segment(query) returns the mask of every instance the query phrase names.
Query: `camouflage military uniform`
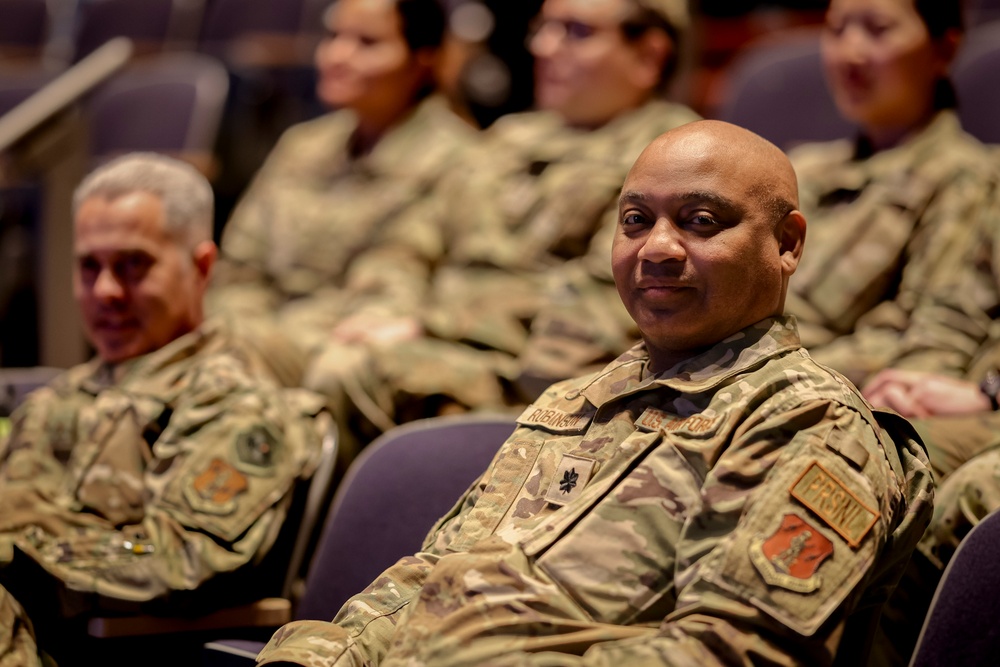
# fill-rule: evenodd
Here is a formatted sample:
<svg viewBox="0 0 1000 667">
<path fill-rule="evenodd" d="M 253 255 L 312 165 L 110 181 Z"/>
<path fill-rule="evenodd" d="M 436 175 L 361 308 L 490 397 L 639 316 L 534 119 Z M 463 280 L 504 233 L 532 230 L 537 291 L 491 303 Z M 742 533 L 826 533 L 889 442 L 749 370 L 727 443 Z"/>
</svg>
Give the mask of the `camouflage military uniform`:
<svg viewBox="0 0 1000 667">
<path fill-rule="evenodd" d="M 304 384 L 334 398 L 350 394 L 348 413 L 360 411 L 380 429 L 405 419 L 434 413 L 426 401 L 449 400 L 470 408 L 495 408 L 521 399 L 510 396 L 503 380 L 517 376 L 515 360 L 528 336 L 527 326 L 541 306 L 552 269 L 585 252 L 598 230 L 616 223 L 619 188 L 632 163 L 647 143 L 667 130 L 698 118 L 689 108 L 662 101 L 653 101 L 590 132 L 570 128 L 549 112 L 524 113 L 498 120 L 484 139 L 422 205 L 397 221 L 395 237 L 403 238 L 405 230 L 423 228 L 420 238 L 437 238 L 445 260 L 437 266 L 427 265 L 425 271 L 433 276 L 429 292 L 415 292 L 413 284 L 396 286 L 396 296 L 381 290 L 382 298 L 366 307 L 419 317 L 428 335 L 420 340 L 370 348 L 329 345 L 311 365 Z M 402 263 L 403 249 L 386 245 L 365 259 L 379 265 Z M 341 422 L 352 420 L 351 414 L 340 414 Z"/>
<path fill-rule="evenodd" d="M 995 205 L 998 179 L 995 159 L 982 144 L 962 131 L 954 111 L 941 111 L 926 129 L 896 148 L 868 155 L 866 144 L 843 141 L 801 147 L 789 154 L 799 176 L 801 208 L 809 223 L 809 235 L 803 260 L 790 283 L 786 309 L 800 320 L 804 344 L 820 362 L 838 369 L 858 384 L 899 354 L 898 343 L 919 300 L 937 285 L 952 278 L 982 227 L 1000 214 Z"/>
<path fill-rule="evenodd" d="M 958 544 L 980 520 L 1000 505 L 1000 412 L 988 411 L 956 416 L 937 416 L 910 420 L 925 444 L 938 487 L 932 521 L 884 613 L 882 626 L 888 638 L 878 644 L 873 666 L 900 666 L 908 664 L 936 587 Z M 1000 310 L 1000 275 L 996 241 L 1000 220 L 994 219 L 991 225 L 982 228 L 967 257 L 951 280 L 939 285 L 918 304 L 900 344 L 900 356 L 891 362 L 891 367 L 915 370 L 931 370 L 981 383 L 989 372 L 1000 372 L 1000 329 L 993 319 Z"/>
<path fill-rule="evenodd" d="M 365 157 L 350 156 L 350 141 L 357 124 L 351 112 L 339 111 L 289 129 L 276 146 L 226 225 L 222 242 L 222 254 L 208 299 L 209 312 L 231 314 L 245 324 L 248 317 L 259 319 L 254 328 L 269 333 L 260 347 L 283 358 L 280 337 L 264 326 L 277 324 L 280 331 L 307 348 L 324 338 L 347 309 L 345 288 L 351 281 L 352 262 L 388 239 L 411 246 L 417 254 L 433 256 L 436 239 L 421 238 L 419 228 L 408 229 L 403 236 L 387 236 L 393 221 L 426 195 L 457 154 L 476 137 L 474 130 L 449 111 L 441 99 L 431 97 L 420 104 L 409 117 L 385 135 Z M 411 282 L 404 265 L 382 264 L 379 277 L 390 284 Z M 294 356 L 294 348 L 284 351 Z"/>
<path fill-rule="evenodd" d="M 233 602 L 270 592 L 247 586 L 251 570 L 272 547 L 287 513 L 296 481 L 313 472 L 319 447 L 312 416 L 317 412 L 317 397 L 300 390 L 277 390 L 222 330 L 208 324 L 153 353 L 112 367 L 95 360 L 69 370 L 47 387 L 33 393 L 13 415 L 13 430 L 0 449 L 0 580 L 29 610 L 43 645 L 61 637 L 46 636 L 41 617 L 66 617 L 94 606 L 134 611 L 147 601 L 205 605 Z M 24 619 L 6 612 L 7 603 L 0 600 L 0 647 L 23 632 Z M 264 587 L 284 573 L 255 569 L 252 581 Z M 193 590 L 211 583 L 211 597 L 200 598 Z M 221 573 L 238 573 L 231 581 L 214 579 Z M 59 599 L 59 610 L 38 600 Z"/>
<path fill-rule="evenodd" d="M 302 621 L 280 628 L 258 659 L 307 665 L 586 665 L 832 664 L 835 653 L 842 664 L 860 664 L 881 604 L 929 519 L 933 491 L 925 455 L 904 421 L 893 415 L 872 412 L 849 383 L 814 363 L 801 348 L 792 320 L 781 318 L 759 322 L 657 377 L 647 373 L 648 355 L 641 343 L 596 375 L 556 384 L 520 415 L 519 427 L 499 451 L 490 468 L 429 535 L 421 553 L 401 560 L 342 608 L 333 623 Z"/>
</svg>

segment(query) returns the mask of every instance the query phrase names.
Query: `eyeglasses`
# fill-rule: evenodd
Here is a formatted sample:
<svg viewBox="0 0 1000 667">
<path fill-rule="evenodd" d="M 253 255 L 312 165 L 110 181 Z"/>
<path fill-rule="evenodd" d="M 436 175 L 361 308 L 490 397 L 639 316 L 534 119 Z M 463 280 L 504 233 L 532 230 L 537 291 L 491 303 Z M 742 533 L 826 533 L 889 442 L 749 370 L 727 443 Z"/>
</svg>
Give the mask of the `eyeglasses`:
<svg viewBox="0 0 1000 667">
<path fill-rule="evenodd" d="M 596 25 L 570 19 L 546 18 L 538 17 L 530 25 L 527 36 L 529 42 L 542 32 L 550 32 L 558 39 L 571 44 L 585 41 L 600 32 L 621 29 L 621 24 L 605 25 Z"/>
</svg>

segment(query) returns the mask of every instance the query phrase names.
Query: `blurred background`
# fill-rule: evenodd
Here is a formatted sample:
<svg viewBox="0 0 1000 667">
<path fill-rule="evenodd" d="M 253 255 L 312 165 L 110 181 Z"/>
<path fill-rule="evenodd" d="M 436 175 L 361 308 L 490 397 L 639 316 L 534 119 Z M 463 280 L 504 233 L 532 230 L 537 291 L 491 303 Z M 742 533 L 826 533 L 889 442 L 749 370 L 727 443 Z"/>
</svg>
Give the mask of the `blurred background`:
<svg viewBox="0 0 1000 667">
<path fill-rule="evenodd" d="M 192 162 L 210 178 L 217 196 L 216 233 L 218 238 L 231 209 L 283 130 L 324 112 L 314 95 L 313 51 L 322 34 L 322 17 L 330 0 L 0 0 L 0 367 L 47 365 L 65 367 L 86 357 L 68 287 L 69 193 L 86 171 L 117 154 L 138 150 L 166 152 Z M 682 70 L 668 96 L 689 105 L 703 115 L 742 123 L 785 147 L 799 141 L 833 138 L 851 132 L 838 118 L 820 79 L 816 31 L 827 3 L 819 0 L 703 0 L 695 2 L 693 38 L 686 44 Z M 441 73 L 442 87 L 454 107 L 474 124 L 486 128 L 500 116 L 532 107 L 532 62 L 525 45 L 527 29 L 542 0 L 446 0 L 451 32 Z M 998 46 L 1000 1 L 977 0 L 970 5 L 970 19 L 982 28 L 968 40 L 985 52 Z M 996 121 L 963 118 L 968 130 L 987 141 L 998 142 Z M 788 96 L 789 118 L 774 114 L 775 94 Z M 18 106 L 52 81 L 47 98 Z M 969 106 L 996 111 L 999 102 Z M 981 94 L 995 94 L 995 86 L 979 86 Z"/>
</svg>

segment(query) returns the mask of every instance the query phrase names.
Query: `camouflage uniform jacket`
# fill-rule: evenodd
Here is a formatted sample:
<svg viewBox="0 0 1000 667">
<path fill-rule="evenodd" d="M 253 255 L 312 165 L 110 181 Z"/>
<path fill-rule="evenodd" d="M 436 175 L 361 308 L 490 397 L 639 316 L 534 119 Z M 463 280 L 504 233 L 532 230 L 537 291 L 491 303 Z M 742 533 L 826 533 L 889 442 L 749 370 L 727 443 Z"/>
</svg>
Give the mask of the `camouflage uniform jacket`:
<svg viewBox="0 0 1000 667">
<path fill-rule="evenodd" d="M 595 375 L 556 384 L 520 415 L 518 428 L 501 448 L 488 471 L 430 534 L 421 553 L 401 560 L 342 608 L 333 623 L 300 620 L 279 630 L 258 659 L 309 665 L 699 665 L 760 663 L 798 665 L 862 664 L 862 647 L 884 599 L 929 520 L 933 490 L 925 455 L 904 421 L 894 415 L 874 414 L 852 386 L 811 360 L 801 348 L 793 320 L 781 318 L 757 323 L 661 375 L 648 376 L 648 356 L 642 343 Z"/>
<path fill-rule="evenodd" d="M 210 311 L 264 316 L 275 311 L 290 318 L 304 318 L 307 325 L 330 328 L 344 308 L 343 288 L 351 281 L 351 262 L 383 241 L 392 221 L 427 194 L 461 149 L 474 140 L 475 131 L 448 110 L 442 100 L 433 96 L 420 104 L 407 119 L 385 134 L 367 156 L 352 158 L 349 145 L 357 123 L 352 113 L 342 110 L 290 128 L 279 141 L 227 223 L 222 240 L 222 255 L 209 296 Z M 418 229 L 409 229 L 401 239 L 405 244 L 427 246 Z M 380 267 L 388 282 L 399 279 L 394 265 Z"/>
<path fill-rule="evenodd" d="M 994 204 L 998 180 L 995 160 L 981 143 L 962 131 L 954 111 L 941 111 L 923 131 L 896 148 L 865 156 L 866 143 L 842 141 L 800 147 L 790 155 L 799 177 L 801 206 L 809 225 L 809 237 L 803 259 L 791 281 L 786 309 L 800 320 L 804 344 L 820 362 L 833 366 L 858 383 L 898 353 L 896 347 L 920 298 L 937 285 L 952 279 L 981 227 L 998 214 Z"/>
<path fill-rule="evenodd" d="M 13 415 L 13 430 L 5 443 L 0 443 L 0 502 L 5 508 L 0 524 L 1 564 L 10 560 L 12 543 L 70 592 L 90 601 L 93 592 L 104 598 L 137 603 L 195 589 L 217 575 L 259 563 L 274 542 L 287 513 L 295 481 L 312 473 L 320 447 L 311 416 L 316 413 L 316 398 L 301 391 L 280 391 L 256 371 L 252 361 L 220 330 L 208 324 L 150 354 L 113 367 L 95 360 L 68 370 L 47 387 L 33 393 Z M 10 583 L 0 568 L 0 582 Z"/>
</svg>

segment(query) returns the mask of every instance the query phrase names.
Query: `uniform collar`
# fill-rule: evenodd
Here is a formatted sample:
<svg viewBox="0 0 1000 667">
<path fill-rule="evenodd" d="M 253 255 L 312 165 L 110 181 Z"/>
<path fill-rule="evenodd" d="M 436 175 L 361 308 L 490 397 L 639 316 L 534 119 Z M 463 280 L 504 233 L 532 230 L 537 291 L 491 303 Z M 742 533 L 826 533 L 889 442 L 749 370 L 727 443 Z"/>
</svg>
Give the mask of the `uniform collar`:
<svg viewBox="0 0 1000 667">
<path fill-rule="evenodd" d="M 352 171 L 375 178 L 422 173 L 429 167 L 423 162 L 436 159 L 437 150 L 428 150 L 427 143 L 430 137 L 441 135 L 442 130 L 458 135 L 467 132 L 472 135 L 473 131 L 447 108 L 446 102 L 441 97 L 432 95 L 424 100 L 386 131 L 368 154 L 357 158 L 352 158 L 349 154 L 350 137 L 357 127 L 357 120 L 350 111 L 337 112 L 350 116 L 350 122 L 343 124 L 343 135 L 337 139 L 338 151 L 331 163 L 327 178 L 338 178 L 345 172 Z"/>
<path fill-rule="evenodd" d="M 907 164 L 917 155 L 938 149 L 943 141 L 950 137 L 958 136 L 962 131 L 959 118 L 953 110 L 946 109 L 937 112 L 924 127 L 908 136 L 896 146 L 877 152 L 872 152 L 871 144 L 864 135 L 860 135 L 855 139 L 853 159 L 857 161 L 866 161 L 875 168 L 893 169 L 899 163 Z M 882 162 L 890 163 L 884 168 Z"/>
<path fill-rule="evenodd" d="M 163 383 L 162 372 L 181 361 L 194 355 L 219 336 L 218 325 L 205 324 L 195 330 L 178 338 L 156 351 L 116 364 L 110 364 L 94 358 L 89 364 L 90 368 L 80 385 L 83 390 L 95 396 L 106 389 L 116 386 L 139 383 L 137 390 L 142 391 L 143 383 L 152 378 L 158 378 L 155 382 L 159 385 Z"/>
<path fill-rule="evenodd" d="M 644 343 L 638 344 L 614 361 L 578 392 L 597 407 L 626 395 L 660 387 L 667 387 L 680 393 L 693 394 L 710 391 L 735 376 L 762 365 L 767 361 L 801 348 L 795 319 L 791 316 L 782 316 L 763 320 L 742 330 L 700 353 L 659 374 L 643 377 L 649 361 L 649 355 Z"/>
</svg>

